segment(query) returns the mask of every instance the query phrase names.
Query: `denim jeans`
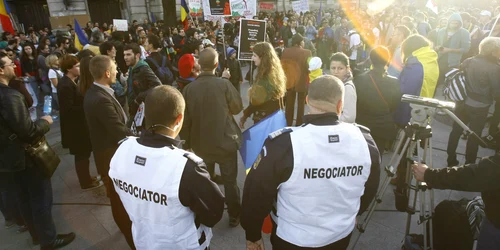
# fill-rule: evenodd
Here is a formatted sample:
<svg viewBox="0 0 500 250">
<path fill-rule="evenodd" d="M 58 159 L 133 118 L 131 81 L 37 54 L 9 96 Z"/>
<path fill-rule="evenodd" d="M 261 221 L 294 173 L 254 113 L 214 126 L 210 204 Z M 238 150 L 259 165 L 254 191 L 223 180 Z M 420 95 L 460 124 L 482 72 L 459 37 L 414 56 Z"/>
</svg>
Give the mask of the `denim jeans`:
<svg viewBox="0 0 500 250">
<path fill-rule="evenodd" d="M 470 129 L 480 137 L 485 126 L 487 118 L 489 107 L 479 108 L 472 107 L 464 104 L 456 105 L 455 113 L 460 120 L 467 125 L 468 125 Z M 458 160 L 457 162 L 456 152 L 460 138 L 464 130 L 456 123 L 454 122 L 452 130 L 449 136 L 447 151 L 448 157 L 447 161 L 449 166 L 455 166 L 459 164 Z M 466 157 L 465 164 L 475 163 L 476 161 L 479 144 L 478 140 L 470 135 L 466 145 Z"/>
<path fill-rule="evenodd" d="M 18 172 L 13 175 L 16 183 L 16 187 L 19 194 L 19 198 L 21 214 L 25 221 L 31 235 L 34 240 L 39 240 L 42 247 L 52 244 L 56 238 L 56 229 L 53 221 L 51 207 L 52 209 L 53 196 L 51 182 L 50 178 L 43 177 L 43 175 L 38 167 L 33 164 L 30 164 L 31 159 L 27 155 L 27 168 L 23 171 Z"/>
<path fill-rule="evenodd" d="M 216 160 L 210 160 L 206 159 L 205 162 L 208 169 L 214 169 L 216 163 L 218 163 L 220 168 L 222 181 L 224 186 L 225 194 L 225 201 L 228 207 L 228 213 L 230 217 L 238 217 L 240 214 L 241 206 L 240 195 L 240 191 L 236 181 L 237 177 L 238 170 L 237 157 L 237 152 L 234 152 L 223 158 Z"/>
<path fill-rule="evenodd" d="M 500 249 L 500 229 L 496 228 L 488 219 L 489 218 L 485 217 L 482 222 L 481 226 L 480 233 L 476 250 L 481 250 Z"/>
</svg>

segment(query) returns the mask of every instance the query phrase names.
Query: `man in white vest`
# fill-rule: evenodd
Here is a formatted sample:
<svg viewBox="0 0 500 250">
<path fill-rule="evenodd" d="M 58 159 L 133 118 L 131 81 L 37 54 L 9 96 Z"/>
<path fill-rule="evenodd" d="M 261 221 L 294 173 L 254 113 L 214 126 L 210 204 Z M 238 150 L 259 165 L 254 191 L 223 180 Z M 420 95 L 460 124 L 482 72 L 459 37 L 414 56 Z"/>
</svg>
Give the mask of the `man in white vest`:
<svg viewBox="0 0 500 250">
<path fill-rule="evenodd" d="M 167 86 L 158 86 L 152 90 L 145 100 L 145 118 L 149 128 L 139 137 L 130 137 L 122 142 L 111 161 L 109 175 L 114 188 L 111 199 L 115 221 L 126 238 L 132 249 L 157 250 L 199 250 L 208 249 L 212 234 L 211 228 L 222 218 L 224 207 L 224 197 L 217 185 L 211 181 L 203 160 L 192 153 L 179 149 L 181 142 L 175 139 L 181 129 L 184 117 L 185 103 L 181 93 L 173 87 Z"/>
<path fill-rule="evenodd" d="M 304 117 L 305 123 L 298 128 L 284 128 L 269 135 L 261 152 L 248 175 L 245 183 L 242 206 L 241 225 L 245 229 L 248 249 L 264 249 L 261 234 L 262 223 L 267 215 L 271 214 L 273 225 L 271 240 L 274 250 L 316 249 L 327 250 L 348 248 L 351 234 L 355 227 L 357 216 L 367 209 L 377 192 L 380 175 L 380 155 L 376 145 L 367 128 L 352 124 L 339 122 L 338 114 L 342 112 L 344 85 L 340 80 L 332 76 L 322 76 L 311 83 L 306 100 L 310 109 L 309 114 Z"/>
</svg>

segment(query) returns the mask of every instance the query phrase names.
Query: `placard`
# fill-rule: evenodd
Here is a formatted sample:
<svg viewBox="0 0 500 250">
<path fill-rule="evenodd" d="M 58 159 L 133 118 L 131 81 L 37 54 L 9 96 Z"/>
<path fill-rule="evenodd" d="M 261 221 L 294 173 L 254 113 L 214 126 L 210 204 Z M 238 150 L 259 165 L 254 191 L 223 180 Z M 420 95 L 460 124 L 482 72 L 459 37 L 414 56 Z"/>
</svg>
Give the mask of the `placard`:
<svg viewBox="0 0 500 250">
<path fill-rule="evenodd" d="M 295 1 L 292 1 L 292 8 L 297 14 L 304 13 L 308 12 L 310 9 L 309 10 L 309 5 L 308 0 L 299 0 Z"/>
<path fill-rule="evenodd" d="M 120 31 L 128 31 L 128 24 L 127 20 L 117 19 L 113 19 L 113 24 L 117 29 L 115 30 Z"/>
<path fill-rule="evenodd" d="M 239 17 L 250 19 L 257 15 L 257 0 L 230 0 L 231 11 L 229 16 L 235 17 L 236 19 Z M 202 6 L 205 20 L 214 21 L 220 20 L 220 16 L 211 16 L 209 1 L 202 1 Z"/>
<path fill-rule="evenodd" d="M 209 3 L 210 15 L 215 16 L 231 16 L 231 7 L 230 0 L 210 0 L 208 1 Z"/>
<path fill-rule="evenodd" d="M 262 20 L 244 19 L 240 19 L 240 36 L 238 56 L 238 60 L 252 60 L 253 48 L 257 43 L 265 41 L 266 29 L 266 22 Z"/>
<path fill-rule="evenodd" d="M 272 2 L 260 2 L 259 5 L 259 10 L 262 11 L 274 12 L 275 10 L 275 4 Z"/>
<path fill-rule="evenodd" d="M 188 0 L 188 5 L 189 9 L 190 13 L 189 11 L 190 16 L 197 17 L 201 17 L 203 14 L 202 1 L 200 0 Z"/>
</svg>

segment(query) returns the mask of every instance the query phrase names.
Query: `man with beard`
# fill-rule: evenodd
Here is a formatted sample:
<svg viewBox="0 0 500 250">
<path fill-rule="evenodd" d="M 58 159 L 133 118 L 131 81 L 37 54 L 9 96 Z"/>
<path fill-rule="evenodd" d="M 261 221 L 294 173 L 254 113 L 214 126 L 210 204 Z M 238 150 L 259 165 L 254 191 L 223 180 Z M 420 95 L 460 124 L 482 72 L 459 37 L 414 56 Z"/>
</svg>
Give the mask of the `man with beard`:
<svg viewBox="0 0 500 250">
<path fill-rule="evenodd" d="M 161 82 L 145 61 L 140 59 L 141 55 L 141 51 L 140 47 L 136 44 L 127 44 L 124 48 L 124 57 L 126 64 L 129 68 L 128 81 L 127 79 L 128 93 L 128 100 L 130 116 L 132 118 L 134 118 L 136 113 L 139 106 L 144 100 L 149 90 L 157 86 L 161 85 Z"/>
<path fill-rule="evenodd" d="M 468 31 L 462 27 L 463 23 L 462 19 L 459 13 L 452 14 L 448 20 L 448 26 L 439 30 L 437 36 L 437 41 L 435 49 L 438 53 L 439 72 L 440 70 L 438 85 L 444 82 L 445 75 L 450 69 L 459 67 L 461 62 L 462 56 L 469 51 L 471 43 L 471 37 L 469 31 Z"/>
</svg>

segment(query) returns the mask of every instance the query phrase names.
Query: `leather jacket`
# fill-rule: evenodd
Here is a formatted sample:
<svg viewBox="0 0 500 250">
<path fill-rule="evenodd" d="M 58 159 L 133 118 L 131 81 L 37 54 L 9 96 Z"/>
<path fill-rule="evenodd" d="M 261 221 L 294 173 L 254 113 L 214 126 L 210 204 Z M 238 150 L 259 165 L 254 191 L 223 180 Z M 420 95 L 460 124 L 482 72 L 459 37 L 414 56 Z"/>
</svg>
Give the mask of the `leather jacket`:
<svg viewBox="0 0 500 250">
<path fill-rule="evenodd" d="M 19 91 L 0 83 L 0 172 L 15 172 L 24 170 L 26 166 L 25 146 L 29 144 L 33 144 L 49 131 L 50 127 L 48 122 L 42 119 L 34 122 L 31 120 L 30 115 L 25 103 L 25 98 Z"/>
</svg>

